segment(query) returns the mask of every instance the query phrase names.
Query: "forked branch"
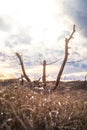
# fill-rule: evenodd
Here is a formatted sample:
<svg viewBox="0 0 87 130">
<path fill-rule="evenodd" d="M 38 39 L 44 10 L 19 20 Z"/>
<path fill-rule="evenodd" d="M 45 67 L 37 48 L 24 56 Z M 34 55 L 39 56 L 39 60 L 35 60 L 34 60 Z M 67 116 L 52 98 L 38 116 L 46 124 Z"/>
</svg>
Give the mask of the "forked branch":
<svg viewBox="0 0 87 130">
<path fill-rule="evenodd" d="M 72 37 L 73 39 L 73 35 L 75 32 L 75 25 L 73 25 L 73 30 L 70 36 L 70 37 L 65 39 L 65 54 L 64 59 L 58 74 L 55 87 L 52 89 L 55 90 L 59 85 L 60 81 L 64 68 L 68 58 L 68 48 L 69 50 L 68 44 L 71 39 Z"/>
</svg>

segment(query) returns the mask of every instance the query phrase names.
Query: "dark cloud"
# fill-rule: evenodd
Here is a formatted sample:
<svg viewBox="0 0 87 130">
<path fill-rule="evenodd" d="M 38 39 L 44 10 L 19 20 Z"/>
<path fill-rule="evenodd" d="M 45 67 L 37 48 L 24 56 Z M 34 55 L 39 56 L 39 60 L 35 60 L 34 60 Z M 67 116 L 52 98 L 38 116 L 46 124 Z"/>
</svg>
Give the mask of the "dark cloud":
<svg viewBox="0 0 87 130">
<path fill-rule="evenodd" d="M 86 70 L 87 70 L 87 65 L 86 64 L 82 64 L 81 67 Z"/>
<path fill-rule="evenodd" d="M 78 27 L 84 36 L 87 36 L 87 0 L 82 1 L 84 0 L 72 0 L 74 1 L 71 0 L 71 2 L 67 1 L 64 3 L 64 11 L 67 15 L 71 16 L 70 17 L 73 21 Z"/>
<path fill-rule="evenodd" d="M 10 26 L 7 22 L 6 19 L 5 19 L 2 17 L 0 17 L 0 30 L 3 31 L 9 31 L 10 30 Z"/>
</svg>

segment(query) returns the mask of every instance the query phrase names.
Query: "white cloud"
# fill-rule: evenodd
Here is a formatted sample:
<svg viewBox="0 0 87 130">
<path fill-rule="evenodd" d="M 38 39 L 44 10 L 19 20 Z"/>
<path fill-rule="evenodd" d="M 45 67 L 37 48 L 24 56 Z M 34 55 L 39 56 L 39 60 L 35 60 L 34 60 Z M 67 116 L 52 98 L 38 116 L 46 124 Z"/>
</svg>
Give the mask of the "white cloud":
<svg viewBox="0 0 87 130">
<path fill-rule="evenodd" d="M 29 67 L 35 64 L 39 65 L 39 61 L 43 61 L 46 58 L 47 62 L 51 62 L 56 60 L 56 58 L 61 58 L 61 62 L 59 62 L 56 66 L 51 68 L 49 66 L 47 69 L 48 73 L 55 74 L 57 70 L 57 65 L 59 66 L 61 63 L 63 59 L 64 51 L 65 37 L 68 37 L 72 31 L 72 27 L 74 23 L 74 21 L 67 11 L 65 11 L 66 7 L 68 7 L 69 1 L 70 0 L 60 0 L 62 1 L 56 0 L 7 0 L 0 1 L 0 18 L 4 19 L 2 29 L 7 29 L 6 31 L 0 30 L 0 44 L 0 52 L 11 57 L 11 56 L 15 55 L 16 50 L 17 51 L 22 54 L 23 57 L 27 67 L 29 66 Z M 71 40 L 69 44 L 72 48 L 69 52 L 70 52 L 69 59 L 72 60 L 78 60 L 84 58 L 86 55 L 86 40 L 82 34 L 81 36 L 80 30 L 78 25 L 77 24 L 76 29 L 77 33 L 74 35 L 74 39 Z M 72 4 L 72 7 L 67 9 L 72 12 L 73 7 L 77 11 L 79 10 L 77 4 L 76 0 L 71 0 L 70 4 Z M 9 64 L 9 67 L 4 66 L 3 71 L 7 73 L 8 69 L 4 71 L 4 68 L 10 68 L 12 69 L 16 71 L 17 68 L 12 64 L 12 61 L 9 60 L 9 63 L 6 59 L 6 64 L 10 63 Z M 32 74 L 36 74 L 36 71 L 31 68 Z M 14 60 L 14 58 L 13 57 L 13 61 L 15 63 L 18 62 Z M 79 68 L 80 66 L 79 72 L 81 68 L 81 67 L 78 63 Z M 39 72 L 40 74 L 42 73 L 37 70 L 37 74 Z M 68 73 L 69 73 L 68 69 L 65 68 Z M 75 69 L 75 67 L 73 64 L 73 69 Z M 12 73 L 12 70 L 8 72 Z M 38 70 L 38 67 L 35 68 Z M 81 8 L 81 12 L 83 11 Z M 76 4 L 73 3 L 76 2 Z M 7 28 L 9 27 L 10 29 Z M 52 76 L 55 77 L 54 75 Z"/>
</svg>

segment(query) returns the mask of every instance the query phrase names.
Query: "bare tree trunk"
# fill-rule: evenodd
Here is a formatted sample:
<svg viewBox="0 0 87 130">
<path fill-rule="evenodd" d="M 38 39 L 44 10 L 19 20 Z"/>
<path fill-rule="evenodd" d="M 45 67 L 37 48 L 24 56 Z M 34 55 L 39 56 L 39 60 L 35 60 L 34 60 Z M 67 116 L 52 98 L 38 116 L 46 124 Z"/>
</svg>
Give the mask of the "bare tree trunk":
<svg viewBox="0 0 87 130">
<path fill-rule="evenodd" d="M 60 81 L 61 76 L 63 71 L 68 58 L 68 44 L 66 42 L 65 47 L 65 56 L 62 64 L 58 75 L 57 78 L 56 82 L 56 86 L 58 86 Z"/>
<path fill-rule="evenodd" d="M 42 80 L 44 84 L 45 87 L 46 85 L 46 60 L 44 60 L 43 63 L 43 75 Z"/>
<path fill-rule="evenodd" d="M 20 85 L 24 85 L 24 80 L 22 74 L 20 80 Z"/>
<path fill-rule="evenodd" d="M 28 77 L 25 71 L 24 65 L 20 55 L 19 53 L 16 53 L 16 55 L 18 58 L 19 59 L 22 70 L 23 74 L 25 78 L 28 82 L 31 82 L 30 78 Z"/>
<path fill-rule="evenodd" d="M 75 24 L 73 27 L 73 31 L 70 36 L 70 37 L 65 39 L 65 56 L 62 64 L 59 72 L 57 78 L 55 87 L 52 89 L 55 90 L 59 85 L 60 81 L 64 68 L 68 58 L 68 44 L 71 39 L 72 38 L 74 33 L 75 33 Z"/>
</svg>

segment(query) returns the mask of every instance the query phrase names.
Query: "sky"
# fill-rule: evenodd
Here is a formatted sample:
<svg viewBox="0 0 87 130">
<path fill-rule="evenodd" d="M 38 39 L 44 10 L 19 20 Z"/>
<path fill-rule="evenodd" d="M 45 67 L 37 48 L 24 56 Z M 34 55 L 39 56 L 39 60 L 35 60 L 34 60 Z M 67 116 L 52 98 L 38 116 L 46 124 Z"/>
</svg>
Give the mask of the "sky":
<svg viewBox="0 0 87 130">
<path fill-rule="evenodd" d="M 17 52 L 21 55 L 22 59 L 23 59 L 27 74 L 33 80 L 37 79 L 42 76 L 42 66 L 43 60 L 46 60 L 47 64 L 49 64 L 52 62 L 59 61 L 55 63 L 47 66 L 46 71 L 47 69 L 47 76 L 48 80 L 55 80 L 59 71 L 61 65 L 64 57 L 65 38 L 68 38 L 72 32 L 73 26 L 75 23 L 76 27 L 76 31 L 73 37 L 70 41 L 69 45 L 72 49 L 69 49 L 69 55 L 67 63 L 64 69 L 63 76 L 64 79 L 80 79 L 86 75 L 87 67 L 87 12 L 87 1 L 85 0 L 4 0 L 0 0 L 0 79 L 18 77 L 20 77 L 21 73 L 21 68 L 18 60 L 15 54 Z M 80 62 L 76 62 L 80 60 L 84 60 Z M 74 63 L 69 63 L 69 62 L 73 62 Z"/>
</svg>

